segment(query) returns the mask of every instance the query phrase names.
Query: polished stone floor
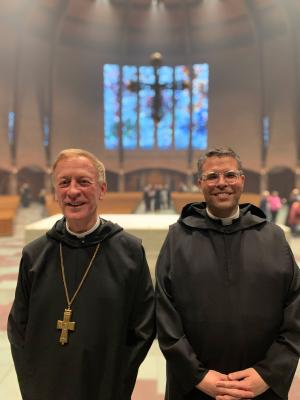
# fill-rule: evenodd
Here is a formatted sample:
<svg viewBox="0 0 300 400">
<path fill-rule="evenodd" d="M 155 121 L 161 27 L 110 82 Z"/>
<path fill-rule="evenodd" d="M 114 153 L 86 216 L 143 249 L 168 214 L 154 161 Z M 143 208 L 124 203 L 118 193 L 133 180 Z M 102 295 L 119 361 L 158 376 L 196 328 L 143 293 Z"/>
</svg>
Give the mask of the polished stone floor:
<svg viewBox="0 0 300 400">
<path fill-rule="evenodd" d="M 33 222 L 45 217 L 43 208 L 40 205 L 34 204 L 26 209 L 20 209 L 18 213 L 13 237 L 0 237 L 0 399 L 11 400 L 21 400 L 6 334 L 6 325 L 7 317 L 13 297 L 15 288 L 21 251 L 24 244 L 24 227 Z M 138 379 L 132 400 L 163 400 L 165 377 L 165 362 L 155 341 L 145 361 L 141 366 Z M 300 400 L 300 367 L 299 365 L 289 397 L 290 400 Z M 290 244 L 295 255 L 298 265 L 300 265 L 300 238 L 291 238 Z"/>
</svg>

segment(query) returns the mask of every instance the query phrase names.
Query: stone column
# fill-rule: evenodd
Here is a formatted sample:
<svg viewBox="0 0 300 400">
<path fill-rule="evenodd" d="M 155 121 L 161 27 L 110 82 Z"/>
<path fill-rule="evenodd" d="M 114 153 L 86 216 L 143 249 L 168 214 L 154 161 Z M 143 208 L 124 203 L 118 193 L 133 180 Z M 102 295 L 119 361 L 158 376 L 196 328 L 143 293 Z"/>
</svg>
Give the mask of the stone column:
<svg viewBox="0 0 300 400">
<path fill-rule="evenodd" d="M 295 172 L 295 187 L 299 189 L 300 189 L 300 166 L 297 166 Z"/>
<path fill-rule="evenodd" d="M 262 168 L 260 172 L 260 193 L 261 193 L 266 190 L 268 190 L 268 178 L 267 173 L 265 168 Z"/>
<path fill-rule="evenodd" d="M 49 168 L 47 168 L 45 172 L 44 179 L 44 187 L 46 191 L 46 193 L 51 194 L 53 191 L 52 179 L 51 174 L 51 169 Z"/>
<path fill-rule="evenodd" d="M 118 191 L 120 192 L 124 192 L 125 190 L 125 186 L 124 171 L 122 168 L 119 172 L 118 187 Z"/>
<path fill-rule="evenodd" d="M 194 185 L 193 178 L 193 173 L 192 169 L 189 168 L 187 171 L 186 184 L 189 191 L 192 191 L 193 183 Z"/>
<path fill-rule="evenodd" d="M 13 168 L 10 173 L 9 180 L 9 194 L 13 195 L 17 195 L 18 194 L 17 177 L 17 172 L 18 172 L 16 167 L 13 167 Z"/>
</svg>

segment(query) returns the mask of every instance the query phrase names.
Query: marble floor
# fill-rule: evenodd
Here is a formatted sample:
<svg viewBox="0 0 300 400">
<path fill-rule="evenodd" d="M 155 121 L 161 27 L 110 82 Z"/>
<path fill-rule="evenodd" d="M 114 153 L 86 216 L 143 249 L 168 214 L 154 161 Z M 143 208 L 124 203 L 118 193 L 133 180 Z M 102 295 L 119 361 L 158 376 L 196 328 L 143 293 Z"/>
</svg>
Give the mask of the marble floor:
<svg viewBox="0 0 300 400">
<path fill-rule="evenodd" d="M 6 334 L 6 326 L 7 316 L 11 306 L 15 288 L 18 270 L 18 265 L 24 243 L 24 227 L 29 224 L 45 217 L 43 207 L 37 204 L 33 204 L 28 209 L 19 209 L 13 235 L 12 237 L 0 237 L 0 399 L 11 400 L 21 400 L 16 377 L 10 353 L 9 345 Z M 132 400 L 163 400 L 164 396 L 165 372 L 165 363 L 155 340 L 146 359 L 140 369 L 138 378 Z M 299 365 L 289 396 L 289 400 L 300 400 L 300 365 Z M 300 238 L 291 238 L 290 244 L 295 255 L 298 265 L 300 265 Z"/>
</svg>

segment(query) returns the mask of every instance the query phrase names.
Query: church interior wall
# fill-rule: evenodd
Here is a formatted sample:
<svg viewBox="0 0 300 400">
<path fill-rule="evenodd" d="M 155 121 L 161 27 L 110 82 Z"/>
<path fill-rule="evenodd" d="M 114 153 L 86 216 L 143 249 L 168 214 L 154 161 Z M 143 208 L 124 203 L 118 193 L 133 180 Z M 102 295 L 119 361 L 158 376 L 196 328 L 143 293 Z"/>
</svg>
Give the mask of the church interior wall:
<svg viewBox="0 0 300 400">
<path fill-rule="evenodd" d="M 266 51 L 266 76 L 268 97 L 267 102 L 269 106 L 271 134 L 267 165 L 269 169 L 279 166 L 283 166 L 295 168 L 297 161 L 296 148 L 295 144 L 296 138 L 296 134 L 294 122 L 295 120 L 295 109 L 295 89 L 299 90 L 295 85 L 295 73 L 293 63 L 294 51 L 291 47 L 288 34 L 284 37 L 276 38 L 267 42 Z"/>
<path fill-rule="evenodd" d="M 40 109 L 39 76 L 38 72 L 40 68 L 37 58 L 37 54 L 39 54 L 40 46 L 36 47 L 36 40 L 29 35 L 25 40 L 26 46 L 21 55 L 21 65 L 19 71 L 19 93 L 18 108 L 19 112 L 17 117 L 18 119 L 18 129 L 16 141 L 16 165 L 18 169 L 33 163 L 42 167 L 46 165 L 45 153 L 44 149 L 41 111 Z"/>
<path fill-rule="evenodd" d="M 9 171 L 4 169 L 0 169 L 0 195 L 5 194 L 7 194 L 9 191 Z"/>
<path fill-rule="evenodd" d="M 269 171 L 268 178 L 269 189 L 270 191 L 274 191 L 274 190 L 278 191 L 280 196 L 285 198 L 287 199 L 292 190 L 295 186 L 295 175 L 294 171 L 289 168 L 281 167 L 275 167 Z"/>
<path fill-rule="evenodd" d="M 38 200 L 38 197 L 40 192 L 44 187 L 45 175 L 44 171 L 37 166 L 31 165 L 27 167 L 25 167 L 20 169 L 17 175 L 18 185 L 18 192 L 20 192 L 20 190 L 21 186 L 25 183 L 29 185 L 31 198 L 33 200 Z"/>
<path fill-rule="evenodd" d="M 148 168 L 171 168 L 180 171 L 186 171 L 188 167 L 188 161 L 187 150 L 182 151 L 168 150 L 147 150 L 129 151 L 130 150 L 124 152 L 125 164 L 125 171 L 130 172 L 137 169 Z M 194 162 L 193 165 L 196 169 L 196 165 Z M 198 156 L 201 152 L 196 152 Z"/>
<path fill-rule="evenodd" d="M 172 191 L 178 191 L 182 182 L 185 182 L 185 173 L 168 169 L 157 168 L 153 168 L 149 169 L 146 169 L 134 171 L 125 175 L 125 187 L 127 191 L 142 190 L 147 185 L 168 185 Z"/>
<path fill-rule="evenodd" d="M 210 64 L 211 68 L 209 98 L 209 104 L 208 141 L 209 147 L 229 145 L 239 152 L 245 166 L 250 169 L 259 170 L 260 166 L 260 139 L 259 122 L 260 98 L 258 73 L 258 69 L 255 57 L 255 49 L 252 47 L 240 48 L 226 49 L 226 51 L 220 51 L 212 55 Z"/>
<path fill-rule="evenodd" d="M 62 149 L 68 147 L 84 148 L 88 150 L 93 151 L 99 155 L 102 149 L 102 145 L 100 125 L 100 119 L 101 107 L 99 98 L 100 96 L 100 66 L 94 61 L 94 57 L 88 52 L 81 51 L 77 48 L 69 48 L 65 46 L 61 46 L 58 52 L 56 70 L 56 77 L 54 91 L 54 119 L 52 147 L 53 158 Z"/>
<path fill-rule="evenodd" d="M 10 169 L 11 167 L 10 151 L 8 142 L 7 137 L 7 128 L 6 117 L 7 113 L 3 112 L 1 113 L 3 117 L 2 120 L 0 124 L 0 168 Z"/>
<path fill-rule="evenodd" d="M 13 103 L 13 80 L 14 64 L 13 62 L 15 54 L 15 35 L 8 36 L 7 32 L 0 23 L 0 52 L 1 56 L 0 69 L 0 113 L 1 117 L 0 128 L 0 167 L 10 169 L 11 167 L 11 160 L 7 131 L 8 119 L 8 112 L 11 111 Z"/>
<path fill-rule="evenodd" d="M 244 172 L 246 178 L 245 181 L 244 190 L 245 192 L 254 193 L 259 193 L 260 191 L 260 174 L 257 172 L 252 170 L 246 169 L 248 168 L 243 168 L 243 172 Z"/>
<path fill-rule="evenodd" d="M 18 122 L 19 126 L 16 142 L 16 164 L 17 168 L 21 168 L 32 163 L 33 162 L 38 165 L 43 166 L 46 164 L 43 140 L 42 124 L 37 101 L 35 80 L 34 82 L 32 71 L 32 65 L 35 61 L 27 59 L 27 67 L 22 71 L 21 78 L 22 82 L 21 87 L 22 95 L 20 99 Z M 28 53 L 26 58 L 30 56 Z"/>
<path fill-rule="evenodd" d="M 210 68 L 208 146 L 230 145 L 239 152 L 246 168 L 257 173 L 261 171 L 261 143 L 260 120 L 261 94 L 259 84 L 259 69 L 257 57 L 257 48 L 254 43 L 246 46 L 236 46 L 191 54 L 193 62 L 209 62 Z M 52 161 L 60 150 L 67 147 L 81 147 L 96 153 L 111 171 L 118 173 L 121 166 L 118 151 L 104 150 L 102 109 L 103 105 L 102 90 L 102 65 L 107 62 L 120 62 L 120 56 L 106 50 L 92 48 L 86 49 L 61 43 L 57 46 L 53 90 L 53 129 L 51 143 Z M 265 71 L 267 103 L 271 126 L 271 136 L 266 168 L 267 172 L 278 165 L 294 169 L 296 164 L 294 119 L 293 112 L 293 69 L 291 63 L 291 52 L 288 35 L 267 41 L 264 47 L 265 55 Z M 35 163 L 46 170 L 46 164 L 40 111 L 41 103 L 41 90 L 47 96 L 49 73 L 49 43 L 29 33 L 24 40 L 25 45 L 22 58 L 21 73 L 21 112 L 19 136 L 17 143 L 17 164 L 18 168 Z M 189 167 L 187 151 L 135 150 L 137 151 L 124 151 L 124 162 L 122 166 L 125 174 L 138 169 L 146 169 L 172 168 L 187 174 Z M 13 46 L 9 46 L 6 40 L 0 37 L 0 50 L 4 60 L 0 65 L 0 100 L 1 112 L 5 117 L 13 104 L 14 67 L 16 38 L 12 37 Z M 11 169 L 6 123 L 4 117 L 0 129 L 0 166 Z M 165 40 L 161 48 L 166 54 L 166 63 L 180 64 L 187 57 L 186 53 L 175 53 L 173 47 L 168 55 L 167 40 Z M 148 63 L 144 54 L 127 46 L 127 51 L 123 62 L 142 64 Z M 196 161 L 202 152 L 197 150 L 193 154 L 192 172 L 196 172 Z M 177 44 L 181 44 L 182 38 L 176 36 L 174 40 Z"/>
<path fill-rule="evenodd" d="M 106 169 L 106 170 L 107 190 L 110 191 L 114 192 L 118 191 L 118 178 L 119 180 L 118 174 L 110 170 L 108 170 Z"/>
</svg>

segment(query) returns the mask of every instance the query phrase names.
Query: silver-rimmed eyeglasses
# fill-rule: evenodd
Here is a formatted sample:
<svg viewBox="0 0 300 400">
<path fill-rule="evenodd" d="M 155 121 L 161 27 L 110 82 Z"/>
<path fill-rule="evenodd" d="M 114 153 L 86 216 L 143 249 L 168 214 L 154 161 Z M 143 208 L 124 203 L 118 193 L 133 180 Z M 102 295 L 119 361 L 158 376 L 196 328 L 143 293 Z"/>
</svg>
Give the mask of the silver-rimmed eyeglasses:
<svg viewBox="0 0 300 400">
<path fill-rule="evenodd" d="M 202 174 L 201 179 L 209 184 L 217 184 L 220 178 L 220 176 L 223 176 L 224 180 L 227 184 L 232 184 L 236 183 L 239 177 L 243 175 L 243 171 L 239 170 L 228 170 L 230 171 L 222 172 L 209 172 L 206 174 Z"/>
</svg>

